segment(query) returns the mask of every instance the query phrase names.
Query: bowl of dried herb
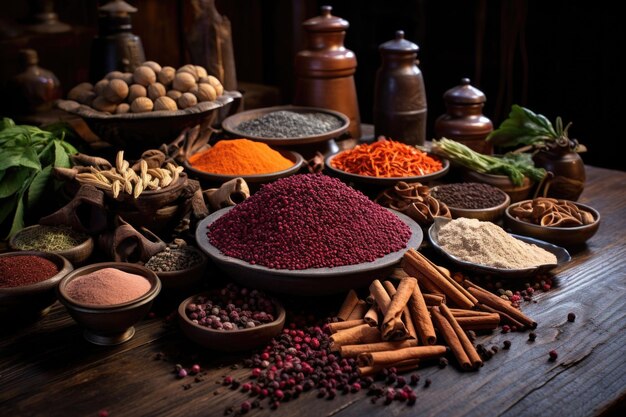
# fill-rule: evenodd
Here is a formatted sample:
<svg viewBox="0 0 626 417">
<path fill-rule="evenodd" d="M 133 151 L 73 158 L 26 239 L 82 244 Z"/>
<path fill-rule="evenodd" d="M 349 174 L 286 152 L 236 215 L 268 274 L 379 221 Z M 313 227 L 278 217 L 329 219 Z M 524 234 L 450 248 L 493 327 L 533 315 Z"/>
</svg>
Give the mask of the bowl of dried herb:
<svg viewBox="0 0 626 417">
<path fill-rule="evenodd" d="M 62 256 L 74 265 L 81 265 L 85 263 L 93 253 L 94 247 L 94 241 L 91 236 L 64 226 L 53 226 L 36 224 L 24 228 L 10 238 L 9 245 L 13 250 L 20 251 L 39 251 L 56 254 Z"/>
</svg>

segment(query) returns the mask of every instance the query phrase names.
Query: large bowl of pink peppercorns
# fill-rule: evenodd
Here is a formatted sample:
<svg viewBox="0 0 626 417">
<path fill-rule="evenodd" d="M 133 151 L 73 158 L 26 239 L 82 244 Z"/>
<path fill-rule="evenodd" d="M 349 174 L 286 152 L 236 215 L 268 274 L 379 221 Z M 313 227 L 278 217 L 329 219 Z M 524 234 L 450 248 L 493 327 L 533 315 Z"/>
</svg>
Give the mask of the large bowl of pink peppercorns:
<svg viewBox="0 0 626 417">
<path fill-rule="evenodd" d="M 240 287 L 234 284 L 229 284 L 221 289 L 216 289 L 191 296 L 180 303 L 178 310 L 180 328 L 189 339 L 204 347 L 221 351 L 243 351 L 252 349 L 266 343 L 282 331 L 285 321 L 286 311 L 280 303 L 263 292 L 258 290 Z"/>
</svg>

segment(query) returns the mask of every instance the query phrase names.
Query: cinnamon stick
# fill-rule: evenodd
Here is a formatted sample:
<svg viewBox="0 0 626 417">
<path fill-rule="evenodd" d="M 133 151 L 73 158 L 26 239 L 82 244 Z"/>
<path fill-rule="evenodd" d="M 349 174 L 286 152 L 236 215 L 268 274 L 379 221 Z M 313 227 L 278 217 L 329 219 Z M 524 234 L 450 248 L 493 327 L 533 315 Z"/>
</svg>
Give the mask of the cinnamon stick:
<svg viewBox="0 0 626 417">
<path fill-rule="evenodd" d="M 478 299 L 478 301 L 497 310 L 505 313 L 510 316 L 515 320 L 521 323 L 526 327 L 533 329 L 537 328 L 537 323 L 525 315 L 518 309 L 512 306 L 510 302 L 503 299 L 483 289 L 478 289 L 474 287 L 469 287 L 468 291 Z"/>
<path fill-rule="evenodd" d="M 359 375 L 363 377 L 375 375 L 385 368 L 395 367 L 398 373 L 406 372 L 418 368 L 420 362 L 418 358 L 414 360 L 409 360 L 403 361 L 387 366 L 365 366 L 357 367 L 357 371 Z"/>
<path fill-rule="evenodd" d="M 347 329 L 341 330 L 333 334 L 330 338 L 330 349 L 333 351 L 337 351 L 344 345 L 352 345 L 359 344 L 380 342 L 382 341 L 380 331 L 376 328 L 371 327 L 367 324 L 363 324 L 358 326 Z"/>
<path fill-rule="evenodd" d="M 516 320 L 506 313 L 495 309 L 479 302 L 476 306 L 478 308 L 482 311 L 492 313 L 498 314 L 501 322 L 504 322 L 516 327 L 518 329 L 524 329 L 524 325 Z"/>
<path fill-rule="evenodd" d="M 383 351 L 395 350 L 415 346 L 415 341 L 408 339 L 407 340 L 372 343 L 368 344 L 350 345 L 344 345 L 339 349 L 342 358 L 356 357 L 360 354 Z"/>
<path fill-rule="evenodd" d="M 341 330 L 343 330 L 361 325 L 365 323 L 366 322 L 362 319 L 357 319 L 359 320 L 354 320 L 339 322 L 328 323 L 328 327 L 331 333 L 332 334 L 333 334 Z"/>
<path fill-rule="evenodd" d="M 472 308 L 474 304 L 466 294 L 453 284 L 426 258 L 414 249 L 409 249 L 403 257 L 402 264 L 404 270 L 411 276 L 419 276 L 424 278 L 441 290 L 437 292 L 442 292 L 457 306 L 468 309 Z"/>
<path fill-rule="evenodd" d="M 387 312 L 388 307 L 391 302 L 391 298 L 379 280 L 375 280 L 369 285 L 370 294 L 376 302 L 382 314 L 385 315 Z"/>
<path fill-rule="evenodd" d="M 411 295 L 408 305 L 409 312 L 420 339 L 424 345 L 434 345 L 437 340 L 433 324 L 424 297 L 421 292 L 419 286 L 415 286 Z"/>
<path fill-rule="evenodd" d="M 446 346 L 438 345 L 432 346 L 420 346 L 404 348 L 396 350 L 392 350 L 375 352 L 369 352 L 358 355 L 357 359 L 357 363 L 362 366 L 375 366 L 389 367 L 398 362 L 417 359 L 422 360 L 441 356 L 445 354 L 447 350 Z"/>
<path fill-rule="evenodd" d="M 478 353 L 465 332 L 461 327 L 446 305 L 442 304 L 439 308 L 440 311 L 447 321 L 448 321 L 455 332 L 464 350 L 472 364 L 473 368 L 476 369 L 482 366 L 483 362 Z"/>
<path fill-rule="evenodd" d="M 478 302 L 460 283 L 455 280 L 450 272 L 447 268 L 434 264 L 431 260 L 424 256 L 420 254 L 424 260 L 432 267 L 439 272 L 441 276 L 451 284 L 474 304 Z"/>
<path fill-rule="evenodd" d="M 436 294 L 440 294 L 441 293 L 441 289 L 435 285 L 429 280 L 421 274 L 420 274 L 416 272 L 416 275 L 414 275 L 418 280 L 418 285 L 420 286 L 424 293 Z"/>
<path fill-rule="evenodd" d="M 358 300 L 358 302 L 346 320 L 350 320 L 363 319 L 365 315 L 369 309 L 370 306 L 363 300 Z"/>
<path fill-rule="evenodd" d="M 446 302 L 445 297 L 445 295 L 441 294 L 431 293 L 433 294 L 428 294 L 422 293 L 422 295 L 427 306 L 437 306 L 441 304 Z M 418 282 L 419 284 L 419 279 Z"/>
<path fill-rule="evenodd" d="M 472 364 L 456 333 L 450 324 L 440 312 L 439 307 L 432 307 L 431 312 L 432 318 L 435 325 L 447 343 L 462 369 L 467 370 L 472 370 Z"/>
<path fill-rule="evenodd" d="M 496 313 L 487 313 L 490 315 L 484 316 L 456 317 L 455 318 L 458 323 L 464 331 L 473 330 L 495 330 L 499 326 L 500 320 L 500 316 Z"/>
<path fill-rule="evenodd" d="M 398 280 L 400 280 L 403 278 L 407 277 L 409 275 L 401 268 L 394 268 L 390 276 L 390 278 Z"/>
<path fill-rule="evenodd" d="M 342 321 L 347 320 L 352 311 L 353 311 L 359 300 L 358 296 L 354 290 L 350 290 L 347 295 L 337 315 L 337 318 Z"/>
<path fill-rule="evenodd" d="M 378 306 L 376 302 L 373 302 L 364 317 L 364 321 L 369 325 L 372 327 L 377 327 L 379 323 L 379 319 Z"/>
<path fill-rule="evenodd" d="M 490 316 L 492 313 L 476 310 L 470 310 L 454 308 L 449 308 L 449 309 L 454 316 L 458 319 L 460 317 L 465 317 L 486 316 Z"/>
<path fill-rule="evenodd" d="M 413 278 L 407 277 L 401 280 L 397 290 L 390 281 L 384 281 L 383 286 L 391 297 L 391 301 L 383 320 L 381 332 L 384 340 L 401 340 L 409 335 L 408 325 L 405 320 L 410 318 L 409 314 L 403 321 L 403 314 L 413 287 L 417 285 L 417 281 Z"/>
</svg>

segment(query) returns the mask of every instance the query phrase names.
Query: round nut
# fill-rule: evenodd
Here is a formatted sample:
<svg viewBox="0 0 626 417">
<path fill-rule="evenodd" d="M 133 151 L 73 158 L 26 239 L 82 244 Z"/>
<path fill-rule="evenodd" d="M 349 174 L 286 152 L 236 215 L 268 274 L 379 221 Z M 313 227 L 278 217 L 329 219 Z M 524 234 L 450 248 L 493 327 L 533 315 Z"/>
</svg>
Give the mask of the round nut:
<svg viewBox="0 0 626 417">
<path fill-rule="evenodd" d="M 90 90 L 79 90 L 75 99 L 75 101 L 88 106 L 92 106 L 92 104 L 96 96 L 95 92 Z"/>
<path fill-rule="evenodd" d="M 125 114 L 129 112 L 130 110 L 130 105 L 127 103 L 120 103 L 117 107 L 115 111 L 115 114 Z"/>
<path fill-rule="evenodd" d="M 207 77 L 208 74 L 207 71 L 204 67 L 197 65 L 193 66 L 195 67 L 196 73 L 198 77 L 198 79 L 205 77 Z"/>
<path fill-rule="evenodd" d="M 109 102 L 116 103 L 120 103 L 127 97 L 129 92 L 129 88 L 127 84 L 123 80 L 119 79 L 112 79 L 107 86 L 103 89 L 103 95 Z"/>
<path fill-rule="evenodd" d="M 199 78 L 197 71 L 196 66 L 191 64 L 187 64 L 179 68 L 176 72 L 177 74 L 185 72 L 190 74 L 194 77 L 194 81 L 197 81 Z"/>
<path fill-rule="evenodd" d="M 175 76 L 176 72 L 176 71 L 173 67 L 169 66 L 164 66 L 158 74 L 157 77 L 159 82 L 167 87 L 171 84 Z"/>
<path fill-rule="evenodd" d="M 131 103 L 130 108 L 131 112 L 136 113 L 140 113 L 149 112 L 153 110 L 154 104 L 149 98 L 145 97 L 138 97 Z"/>
<path fill-rule="evenodd" d="M 158 98 L 165 95 L 166 93 L 166 88 L 161 83 L 157 82 L 152 84 L 147 88 L 148 97 L 152 100 L 154 101 Z"/>
<path fill-rule="evenodd" d="M 166 95 L 174 100 L 177 100 L 184 94 L 177 90 L 170 90 L 168 91 L 167 91 Z"/>
<path fill-rule="evenodd" d="M 197 99 L 195 95 L 191 93 L 187 92 L 183 93 L 181 97 L 177 100 L 178 108 L 181 109 L 185 109 L 189 107 L 195 106 L 197 103 Z"/>
<path fill-rule="evenodd" d="M 122 79 L 122 78 L 124 75 L 125 74 L 120 71 L 112 71 L 108 73 L 107 73 L 104 78 L 108 80 L 118 79 Z"/>
<path fill-rule="evenodd" d="M 178 109 L 176 102 L 176 101 L 169 97 L 165 96 L 160 96 L 162 97 L 157 98 L 154 103 L 154 110 L 157 111 L 159 110 L 174 111 Z"/>
<path fill-rule="evenodd" d="M 92 107 L 99 111 L 103 112 L 114 113 L 116 109 L 117 105 L 108 101 L 102 96 L 96 96 L 92 103 Z"/>
<path fill-rule="evenodd" d="M 211 101 L 215 100 L 217 98 L 217 94 L 214 87 L 207 83 L 202 83 L 197 85 L 198 86 L 192 92 L 197 96 L 198 102 Z"/>
<path fill-rule="evenodd" d="M 222 83 L 214 76 L 210 75 L 206 77 L 204 77 L 201 81 L 201 83 L 207 83 L 214 87 L 216 91 L 218 97 L 222 95 L 224 90 Z"/>
<path fill-rule="evenodd" d="M 147 86 L 156 82 L 156 74 L 153 69 L 147 66 L 140 66 L 136 68 L 133 74 L 133 81 L 136 83 L 147 87 Z"/>
<path fill-rule="evenodd" d="M 97 95 L 102 95 L 105 88 L 109 83 L 110 81 L 106 79 L 103 79 L 99 81 L 94 85 L 94 91 L 96 94 Z"/>
<path fill-rule="evenodd" d="M 146 97 L 147 95 L 147 88 L 142 85 L 138 84 L 134 84 L 129 87 L 128 102 L 131 103 L 137 98 L 140 97 Z"/>
<path fill-rule="evenodd" d="M 154 61 L 146 61 L 140 65 L 142 66 L 146 66 L 150 68 L 157 74 L 162 70 L 162 69 L 161 65 Z"/>
<path fill-rule="evenodd" d="M 196 85 L 195 79 L 191 73 L 185 72 L 180 72 L 176 74 L 176 75 L 173 81 L 173 88 L 182 92 L 188 91 Z"/>
<path fill-rule="evenodd" d="M 77 85 L 70 90 L 67 96 L 68 99 L 76 101 L 79 101 L 78 98 L 81 93 L 85 91 L 92 91 L 93 87 L 92 83 L 84 82 Z"/>
<path fill-rule="evenodd" d="M 121 79 L 127 83 L 129 85 L 133 84 L 133 73 L 129 72 L 124 72 L 120 78 Z"/>
</svg>

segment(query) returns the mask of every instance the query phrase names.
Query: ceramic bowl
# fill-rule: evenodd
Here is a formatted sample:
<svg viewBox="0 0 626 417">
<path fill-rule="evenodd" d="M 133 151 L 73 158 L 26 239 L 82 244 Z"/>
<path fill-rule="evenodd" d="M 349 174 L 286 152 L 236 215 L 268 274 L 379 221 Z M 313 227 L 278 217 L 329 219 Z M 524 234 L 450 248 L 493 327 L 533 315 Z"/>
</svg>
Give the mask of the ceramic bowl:
<svg viewBox="0 0 626 417">
<path fill-rule="evenodd" d="M 71 272 L 60 281 L 57 290 L 59 300 L 67 309 L 72 318 L 84 328 L 84 338 L 90 342 L 99 345 L 116 345 L 131 339 L 135 333 L 134 325 L 139 321 L 149 312 L 154 300 L 161 290 L 161 282 L 154 272 L 140 265 L 120 262 L 103 262 L 82 267 Z M 103 268 L 115 268 L 125 272 L 140 275 L 147 279 L 151 285 L 150 290 L 140 297 L 125 303 L 119 304 L 102 306 L 84 303 L 70 298 L 66 289 L 70 282 L 78 277 L 89 274 Z"/>
<path fill-rule="evenodd" d="M 462 177 L 464 181 L 471 182 L 479 182 L 489 184 L 502 190 L 508 194 L 512 203 L 527 199 L 531 194 L 534 184 L 528 177 L 524 177 L 522 185 L 518 186 L 513 184 L 508 176 L 502 175 L 496 175 L 480 173 L 476 171 L 467 169 L 462 169 Z"/>
<path fill-rule="evenodd" d="M 236 91 L 225 91 L 223 95 L 211 102 L 204 102 L 192 107 L 183 110 L 169 111 L 155 111 L 147 113 L 119 115 L 101 112 L 89 107 L 70 100 L 60 100 L 56 105 L 61 109 L 81 117 L 92 131 L 104 141 L 116 146 L 131 150 L 144 150 L 150 148 L 158 148 L 161 144 L 171 142 L 185 129 L 202 123 L 213 118 L 218 122 L 226 117 L 235 100 L 241 100 L 242 94 Z"/>
<path fill-rule="evenodd" d="M 572 227 L 551 227 L 534 224 L 517 218 L 511 214 L 511 210 L 520 205 L 526 203 L 526 201 L 522 201 L 510 205 L 505 212 L 504 220 L 505 226 L 514 233 L 539 239 L 559 245 L 569 247 L 583 244 L 596 233 L 600 225 L 601 216 L 597 210 L 587 205 L 573 201 L 569 201 L 578 207 L 591 213 L 594 219 L 593 223 L 587 225 Z"/>
<path fill-rule="evenodd" d="M 73 266 L 79 266 L 85 263 L 93 253 L 94 247 L 94 240 L 90 235 L 85 235 L 85 240 L 79 244 L 71 248 L 64 250 L 50 252 L 62 256 L 68 260 Z M 24 228 L 13 236 L 9 241 L 9 246 L 14 250 L 23 250 L 16 243 L 23 237 L 36 232 L 40 229 L 59 229 L 55 226 L 37 225 L 33 225 Z"/>
<path fill-rule="evenodd" d="M 498 188 L 495 189 L 502 195 L 502 203 L 495 206 L 477 209 L 471 209 L 456 207 L 446 204 L 450 211 L 452 218 L 455 219 L 460 217 L 473 218 L 483 221 L 488 221 L 496 223 L 500 220 L 511 201 L 510 196 L 505 192 Z M 431 195 L 436 198 L 436 194 L 437 186 L 431 189 Z"/>
<path fill-rule="evenodd" d="M 329 109 L 312 107 L 286 105 L 288 106 L 276 106 L 249 110 L 232 115 L 226 118 L 222 123 L 222 127 L 230 136 L 240 138 L 245 138 L 272 145 L 288 146 L 309 144 L 327 141 L 339 137 L 347 131 L 351 120 L 343 113 Z M 238 129 L 239 124 L 246 121 L 258 118 L 276 111 L 289 111 L 299 113 L 322 113 L 336 117 L 341 123 L 340 127 L 322 134 L 289 138 L 282 138 L 258 136 L 252 136 Z"/>
<path fill-rule="evenodd" d="M 189 339 L 202 346 L 210 349 L 222 351 L 246 351 L 262 345 L 266 343 L 274 337 L 280 334 L 284 326 L 286 313 L 284 308 L 279 302 L 274 299 L 272 300 L 277 311 L 275 320 L 269 323 L 264 324 L 251 328 L 229 331 L 213 329 L 194 323 L 186 314 L 187 306 L 202 296 L 209 295 L 206 293 L 201 293 L 190 297 L 181 302 L 178 309 L 179 322 L 181 330 Z"/>
<path fill-rule="evenodd" d="M 186 249 L 197 253 L 201 260 L 200 262 L 188 268 L 180 270 L 163 272 L 155 271 L 161 282 L 163 291 L 168 290 L 180 291 L 195 287 L 202 282 L 208 263 L 208 257 L 203 252 L 192 246 L 187 246 Z"/>
<path fill-rule="evenodd" d="M 57 254 L 37 251 L 19 251 L 15 252 L 8 252 L 0 254 L 0 257 L 23 256 L 38 256 L 54 262 L 58 269 L 57 274 L 43 281 L 34 284 L 16 287 L 0 287 L 0 316 L 8 320 L 13 320 L 21 318 L 41 317 L 48 312 L 57 299 L 56 288 L 58 284 L 67 274 L 73 270 L 73 267 L 67 259 Z"/>
</svg>

